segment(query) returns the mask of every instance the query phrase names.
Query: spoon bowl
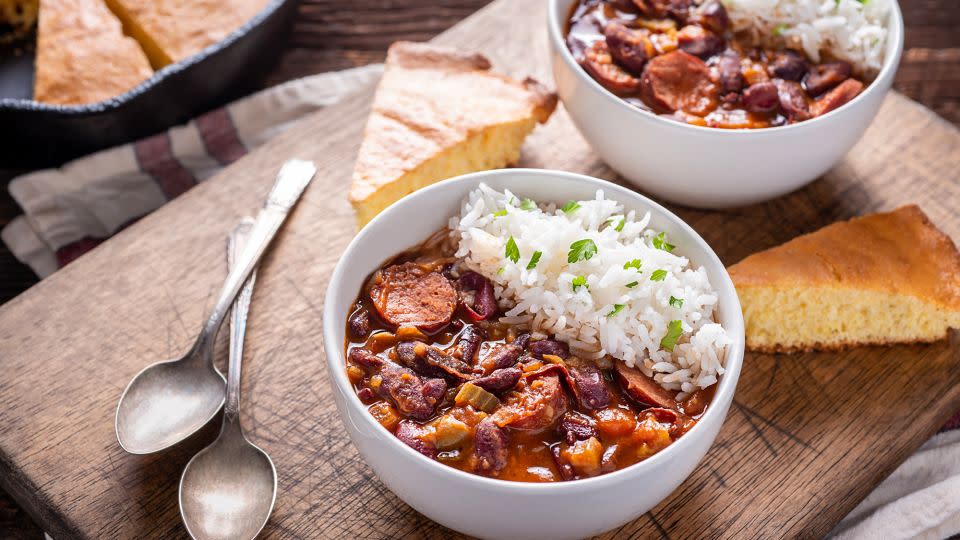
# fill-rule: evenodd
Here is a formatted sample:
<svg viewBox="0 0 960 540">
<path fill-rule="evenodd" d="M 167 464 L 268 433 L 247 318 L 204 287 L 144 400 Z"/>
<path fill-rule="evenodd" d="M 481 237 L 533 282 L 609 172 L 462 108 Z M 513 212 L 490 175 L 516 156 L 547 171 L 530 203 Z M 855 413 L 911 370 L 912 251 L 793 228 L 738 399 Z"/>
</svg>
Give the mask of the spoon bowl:
<svg viewBox="0 0 960 540">
<path fill-rule="evenodd" d="M 119 404 L 116 417 L 116 430 L 119 443 L 127 452 L 134 454 L 148 454 L 164 449 L 184 439 L 208 423 L 220 409 L 224 402 L 225 378 L 210 364 L 193 357 L 192 352 L 180 359 L 156 363 L 142 370 L 128 385 Z"/>
<path fill-rule="evenodd" d="M 184 524 L 192 537 L 198 539 L 252 539 L 260 532 L 268 520 L 274 506 L 277 482 L 275 467 L 267 454 L 258 447 L 247 441 L 238 428 L 238 424 L 224 424 L 223 431 L 216 441 L 193 457 L 185 468 L 180 485 L 179 501 Z"/>
</svg>

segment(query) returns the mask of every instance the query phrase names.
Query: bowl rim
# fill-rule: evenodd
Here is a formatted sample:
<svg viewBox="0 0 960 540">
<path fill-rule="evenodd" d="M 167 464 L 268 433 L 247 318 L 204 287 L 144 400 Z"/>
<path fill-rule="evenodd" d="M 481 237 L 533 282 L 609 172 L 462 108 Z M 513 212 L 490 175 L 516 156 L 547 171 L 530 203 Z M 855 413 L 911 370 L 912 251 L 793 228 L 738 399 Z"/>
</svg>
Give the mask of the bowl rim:
<svg viewBox="0 0 960 540">
<path fill-rule="evenodd" d="M 116 109 L 146 93 L 152 88 L 167 79 L 202 62 L 208 58 L 231 46 L 275 14 L 282 6 L 294 0 L 269 0 L 256 14 L 221 39 L 209 45 L 203 49 L 179 61 L 173 62 L 155 71 L 148 77 L 123 93 L 100 101 L 80 104 L 55 104 L 36 101 L 35 99 L 0 97 L 0 110 L 17 111 L 53 112 L 66 116 L 80 116 L 103 113 Z"/>
<path fill-rule="evenodd" d="M 579 65 L 566 45 L 561 27 L 561 19 L 565 25 L 566 15 L 560 8 L 560 2 L 574 2 L 578 0 L 549 0 L 547 12 L 548 39 L 553 50 L 569 68 L 576 73 L 577 78 L 585 81 L 588 88 L 594 92 L 603 95 L 605 99 L 615 101 L 618 107 L 629 112 L 627 114 L 636 115 L 673 128 L 703 133 L 710 132 L 727 134 L 718 136 L 741 137 L 758 136 L 763 133 L 805 129 L 821 124 L 820 120 L 837 116 L 852 108 L 855 104 L 863 102 L 868 94 L 876 93 L 881 85 L 876 84 L 882 80 L 892 80 L 899 65 L 904 43 L 904 23 L 898 0 L 893 0 L 887 26 L 889 39 L 893 40 L 892 45 L 888 43 L 883 65 L 875 78 L 853 100 L 821 116 L 800 122 L 780 126 L 750 129 L 728 129 L 696 125 L 669 119 L 631 105 L 605 88 L 595 80 Z M 894 54 L 888 54 L 892 47 Z"/>
<path fill-rule="evenodd" d="M 706 257 L 700 261 L 704 267 L 707 261 L 720 270 L 721 281 L 712 285 L 734 313 L 733 328 L 727 328 L 733 340 L 726 353 L 726 365 L 711 403 L 732 403 L 742 366 L 745 348 L 744 323 L 737 293 L 725 266 L 707 242 L 687 223 L 660 204 L 637 192 L 605 180 L 582 174 L 549 169 L 515 168 L 476 172 L 448 179 L 419 190 L 402 198 L 380 213 L 353 238 L 339 258 L 326 291 L 323 313 L 323 327 L 328 377 L 345 396 L 347 408 L 362 412 L 361 417 L 387 435 L 389 451 L 404 453 L 441 475 L 448 475 L 453 479 L 496 490 L 518 490 L 531 493 L 556 494 L 592 488 L 602 489 L 654 469 L 694 444 L 692 435 L 707 429 L 700 424 L 719 422 L 721 427 L 727 411 L 717 407 L 709 407 L 697 424 L 675 442 L 647 459 L 610 473 L 575 481 L 537 483 L 491 478 L 463 471 L 428 458 L 403 443 L 372 418 L 346 378 L 345 355 L 342 344 L 332 348 L 326 344 L 333 342 L 338 327 L 345 331 L 345 322 L 336 318 L 333 298 L 348 271 L 345 264 L 372 234 L 373 225 L 386 220 L 400 207 L 410 205 L 432 192 L 451 189 L 458 185 L 475 186 L 486 179 L 521 174 L 550 178 L 560 176 L 587 184 L 615 197 L 622 204 L 640 207 L 645 204 L 653 216 L 658 214 L 684 232 L 696 245 L 695 253 Z M 627 203 L 619 197 L 624 195 L 635 198 Z M 470 191 L 465 188 L 463 198 Z M 346 411 L 339 411 L 342 418 Z"/>
</svg>

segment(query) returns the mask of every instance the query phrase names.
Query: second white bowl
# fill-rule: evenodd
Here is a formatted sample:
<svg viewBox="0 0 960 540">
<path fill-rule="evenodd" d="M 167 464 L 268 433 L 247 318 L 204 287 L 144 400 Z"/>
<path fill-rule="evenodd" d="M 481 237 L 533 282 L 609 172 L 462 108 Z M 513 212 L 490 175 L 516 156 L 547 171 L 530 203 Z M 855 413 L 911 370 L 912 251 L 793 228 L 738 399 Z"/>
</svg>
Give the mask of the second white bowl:
<svg viewBox="0 0 960 540">
<path fill-rule="evenodd" d="M 878 76 L 851 102 L 823 116 L 788 126 L 748 130 L 731 130 L 694 126 L 663 118 L 630 105 L 601 86 L 580 67 L 565 44 L 564 30 L 570 7 L 575 0 L 549 0 L 547 21 L 553 70 L 559 96 L 575 125 L 601 158 L 624 177 L 648 193 L 676 203 L 703 208 L 724 208 L 760 202 L 792 191 L 816 179 L 839 161 L 860 138 L 875 116 L 892 83 L 902 53 L 903 23 L 898 5 L 894 2 L 888 25 L 889 33 L 884 65 Z"/>
</svg>

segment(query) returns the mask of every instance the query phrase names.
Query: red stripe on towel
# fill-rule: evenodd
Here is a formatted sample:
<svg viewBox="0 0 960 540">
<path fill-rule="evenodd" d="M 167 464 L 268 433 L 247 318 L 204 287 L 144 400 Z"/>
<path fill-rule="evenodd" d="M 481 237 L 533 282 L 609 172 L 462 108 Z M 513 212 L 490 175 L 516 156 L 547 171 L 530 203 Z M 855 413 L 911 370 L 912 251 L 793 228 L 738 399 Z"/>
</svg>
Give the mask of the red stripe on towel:
<svg viewBox="0 0 960 540">
<path fill-rule="evenodd" d="M 192 173 L 179 162 L 173 153 L 170 139 L 168 133 L 162 133 L 137 141 L 133 146 L 135 155 L 139 165 L 140 169 L 151 176 L 169 200 L 175 198 L 196 185 L 196 180 Z"/>
<path fill-rule="evenodd" d="M 238 135 L 228 111 L 224 107 L 209 112 L 195 119 L 195 122 L 207 152 L 222 165 L 227 165 L 244 156 L 247 152 Z"/>
<path fill-rule="evenodd" d="M 957 429 L 960 429 L 960 410 L 942 427 L 941 431 L 945 431 Z"/>
<path fill-rule="evenodd" d="M 59 248 L 56 252 L 56 256 L 58 267 L 62 268 L 105 241 L 106 239 L 84 238 Z"/>
</svg>

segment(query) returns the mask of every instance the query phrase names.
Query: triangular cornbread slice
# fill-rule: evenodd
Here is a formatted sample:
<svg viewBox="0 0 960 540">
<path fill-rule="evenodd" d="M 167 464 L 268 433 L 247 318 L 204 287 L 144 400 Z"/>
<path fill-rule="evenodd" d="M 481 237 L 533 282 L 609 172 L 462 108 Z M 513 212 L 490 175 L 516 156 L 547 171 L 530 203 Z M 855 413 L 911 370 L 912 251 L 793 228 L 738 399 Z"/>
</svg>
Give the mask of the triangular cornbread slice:
<svg viewBox="0 0 960 540">
<path fill-rule="evenodd" d="M 40 5 L 35 65 L 34 100 L 54 104 L 84 104 L 102 101 L 124 93 L 152 75 L 153 71 L 144 53 L 135 41 L 123 34 L 121 23 L 100 0 L 44 0 Z"/>
<path fill-rule="evenodd" d="M 750 256 L 728 269 L 741 301 L 745 319 L 747 347 L 751 350 L 769 352 L 788 352 L 806 350 L 830 350 L 865 344 L 881 344 L 936 341 L 945 338 L 949 327 L 960 328 L 960 254 L 951 239 L 933 226 L 925 214 L 914 204 L 886 213 L 880 213 L 833 224 L 774 248 Z"/>
<path fill-rule="evenodd" d="M 355 166 L 349 198 L 355 209 L 361 227 L 386 207 L 409 193 L 440 180 L 466 173 L 503 167 L 517 161 L 523 141 L 538 122 L 545 122 L 556 107 L 556 96 L 531 78 L 520 82 L 490 71 L 490 63 L 484 56 L 424 43 L 397 42 L 390 47 Z"/>
</svg>

